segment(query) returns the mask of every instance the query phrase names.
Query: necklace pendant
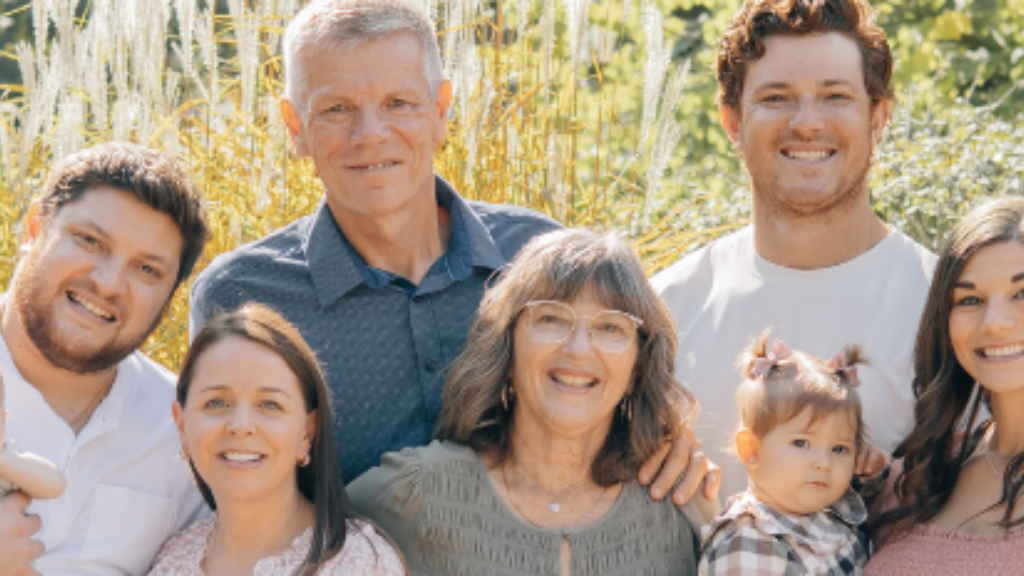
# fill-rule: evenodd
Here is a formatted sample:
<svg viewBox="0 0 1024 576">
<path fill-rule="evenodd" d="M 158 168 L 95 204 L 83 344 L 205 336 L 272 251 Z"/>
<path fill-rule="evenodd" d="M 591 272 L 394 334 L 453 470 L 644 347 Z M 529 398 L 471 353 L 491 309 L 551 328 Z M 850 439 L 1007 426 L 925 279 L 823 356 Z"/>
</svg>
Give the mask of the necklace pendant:
<svg viewBox="0 0 1024 576">
<path fill-rule="evenodd" d="M 561 508 L 560 504 L 556 502 L 554 502 L 549 504 L 549 507 L 551 511 L 556 513 L 560 512 Z"/>
</svg>

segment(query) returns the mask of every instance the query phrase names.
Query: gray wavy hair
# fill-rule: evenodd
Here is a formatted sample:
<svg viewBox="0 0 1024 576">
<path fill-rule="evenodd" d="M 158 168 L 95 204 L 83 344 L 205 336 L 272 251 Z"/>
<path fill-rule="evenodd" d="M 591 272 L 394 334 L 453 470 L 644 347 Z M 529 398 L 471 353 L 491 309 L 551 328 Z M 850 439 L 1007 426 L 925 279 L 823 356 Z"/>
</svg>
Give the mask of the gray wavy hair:
<svg viewBox="0 0 1024 576">
<path fill-rule="evenodd" d="M 429 17 L 420 7 L 402 0 L 313 0 L 302 9 L 288 25 L 284 37 L 285 96 L 300 112 L 305 112 L 305 87 L 307 75 L 303 65 L 302 56 L 309 49 L 350 51 L 359 46 L 397 32 L 408 31 L 415 35 L 421 45 L 423 56 L 423 69 L 433 98 L 444 79 L 435 27 Z"/>
<path fill-rule="evenodd" d="M 570 228 L 537 237 L 524 247 L 500 281 L 485 294 L 477 319 L 467 339 L 466 350 L 454 361 L 447 378 L 436 436 L 469 445 L 478 452 L 495 454 L 500 462 L 509 455 L 515 405 L 505 411 L 501 397 L 513 363 L 513 331 L 525 305 L 530 300 L 551 300 L 571 302 L 588 290 L 600 304 L 629 313 L 643 321 L 638 338 L 638 352 L 632 375 L 632 419 L 617 409 L 609 434 L 591 466 L 591 476 L 598 485 L 607 486 L 635 477 L 640 465 L 664 444 L 665 438 L 677 436 L 683 423 L 692 419 L 698 406 L 694 396 L 673 376 L 677 345 L 677 330 L 668 308 L 654 292 L 632 247 L 620 236 Z"/>
</svg>

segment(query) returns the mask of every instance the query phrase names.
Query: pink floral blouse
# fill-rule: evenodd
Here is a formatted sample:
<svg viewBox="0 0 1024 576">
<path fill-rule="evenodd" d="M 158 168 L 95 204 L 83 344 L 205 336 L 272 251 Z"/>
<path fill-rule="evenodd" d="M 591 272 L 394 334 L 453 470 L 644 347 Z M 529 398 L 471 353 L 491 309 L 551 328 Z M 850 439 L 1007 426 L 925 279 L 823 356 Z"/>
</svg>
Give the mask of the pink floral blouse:
<svg viewBox="0 0 1024 576">
<path fill-rule="evenodd" d="M 406 576 L 403 564 L 391 544 L 380 535 L 369 522 L 350 519 L 344 546 L 341 551 L 327 562 L 318 572 L 319 576 L 361 575 L 376 576 Z M 155 559 L 149 576 L 203 576 L 202 562 L 205 556 L 209 539 L 218 519 L 214 515 L 209 518 L 198 521 L 183 531 L 173 536 L 165 543 Z M 305 532 L 295 539 L 290 549 L 280 555 L 259 560 L 252 576 L 278 576 L 294 574 L 304 561 L 312 540 L 312 528 L 308 528 Z"/>
</svg>

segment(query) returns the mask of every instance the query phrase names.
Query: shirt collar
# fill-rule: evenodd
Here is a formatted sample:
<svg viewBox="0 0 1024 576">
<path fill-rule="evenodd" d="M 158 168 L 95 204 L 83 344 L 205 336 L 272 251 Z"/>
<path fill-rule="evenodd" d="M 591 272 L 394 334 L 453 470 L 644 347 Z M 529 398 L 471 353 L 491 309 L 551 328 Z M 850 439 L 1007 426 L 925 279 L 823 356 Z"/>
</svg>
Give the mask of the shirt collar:
<svg viewBox="0 0 1024 576">
<path fill-rule="evenodd" d="M 391 282 L 396 276 L 369 267 L 347 240 L 335 221 L 324 199 L 313 216 L 303 247 L 320 306 L 325 308 L 361 284 L 374 288 L 380 288 Z M 507 263 L 487 228 L 467 203 L 446 180 L 435 175 L 435 192 L 438 204 L 449 212 L 450 218 L 448 249 L 444 257 L 448 282 L 465 280 L 477 266 L 493 270 L 499 269 Z"/>
<path fill-rule="evenodd" d="M 862 499 L 854 490 L 848 489 L 837 501 L 820 511 L 807 515 L 799 516 L 782 513 L 759 501 L 749 489 L 731 498 L 727 510 L 713 522 L 712 526 L 705 528 L 706 540 L 725 524 L 736 521 L 740 516 L 749 516 L 759 531 L 765 534 L 787 537 L 821 555 L 829 555 L 855 538 L 854 529 L 867 520 L 867 511 Z"/>
<path fill-rule="evenodd" d="M 123 366 L 128 362 L 134 361 L 134 355 L 138 352 L 133 352 L 118 365 L 114 381 L 106 395 L 100 402 L 86 424 L 79 433 L 79 442 L 85 442 L 90 438 L 117 428 L 126 404 L 134 392 L 133 386 L 124 380 Z M 0 370 L 4 375 L 4 392 L 7 396 L 8 406 L 16 402 L 40 414 L 47 414 L 63 422 L 50 406 L 39 390 L 25 379 L 16 366 L 12 354 L 4 336 L 0 333 Z M 0 295 L 0 310 L 9 301 L 7 293 Z"/>
</svg>

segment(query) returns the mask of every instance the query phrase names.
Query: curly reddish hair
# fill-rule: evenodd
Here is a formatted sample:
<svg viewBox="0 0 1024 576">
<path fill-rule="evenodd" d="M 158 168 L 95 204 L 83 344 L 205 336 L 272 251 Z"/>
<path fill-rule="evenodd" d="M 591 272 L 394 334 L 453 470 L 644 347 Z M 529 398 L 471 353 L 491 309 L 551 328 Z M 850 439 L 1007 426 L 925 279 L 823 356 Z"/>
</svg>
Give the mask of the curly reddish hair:
<svg viewBox="0 0 1024 576">
<path fill-rule="evenodd" d="M 734 18 L 720 41 L 716 70 L 719 87 L 719 105 L 739 110 L 747 68 L 750 62 L 760 59 L 765 54 L 765 40 L 772 36 L 800 36 L 833 32 L 841 33 L 856 43 L 862 56 L 862 66 L 866 88 L 873 107 L 881 102 L 894 100 L 894 93 L 890 85 L 893 67 L 893 59 L 885 33 L 876 23 L 874 11 L 866 0 L 747 0 Z"/>
</svg>

